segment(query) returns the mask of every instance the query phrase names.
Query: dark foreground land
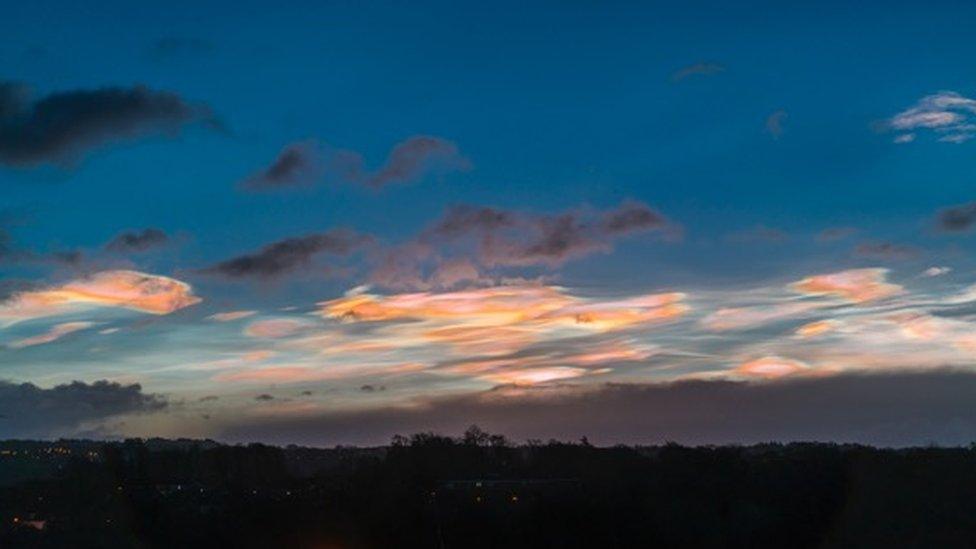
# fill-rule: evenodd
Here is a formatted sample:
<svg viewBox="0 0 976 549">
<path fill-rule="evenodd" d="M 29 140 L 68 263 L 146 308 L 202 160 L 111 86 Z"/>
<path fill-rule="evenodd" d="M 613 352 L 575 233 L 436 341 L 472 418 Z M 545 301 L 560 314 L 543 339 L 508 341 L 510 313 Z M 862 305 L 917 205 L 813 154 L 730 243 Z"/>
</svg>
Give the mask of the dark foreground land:
<svg viewBox="0 0 976 549">
<path fill-rule="evenodd" d="M 9 441 L 0 443 L 0 547 L 453 547 L 976 547 L 976 451 L 968 449 L 883 450 L 851 445 L 805 444 L 691 448 L 678 446 L 596 448 L 586 443 L 535 443 L 513 446 L 503 438 L 472 429 L 461 440 L 427 434 L 395 439 L 389 447 L 320 449 L 222 445 L 205 441 L 131 440 L 119 443 Z"/>
</svg>

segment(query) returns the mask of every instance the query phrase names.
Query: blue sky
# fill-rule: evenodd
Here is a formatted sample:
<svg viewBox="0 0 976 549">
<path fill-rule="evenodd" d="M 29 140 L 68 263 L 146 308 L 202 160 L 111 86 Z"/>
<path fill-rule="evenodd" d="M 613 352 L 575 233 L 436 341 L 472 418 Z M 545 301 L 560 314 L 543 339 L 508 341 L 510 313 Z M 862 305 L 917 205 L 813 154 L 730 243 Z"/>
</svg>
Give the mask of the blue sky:
<svg viewBox="0 0 976 549">
<path fill-rule="evenodd" d="M 13 115 L 0 114 L 0 229 L 10 242 L 0 255 L 0 379 L 49 387 L 74 381 L 132 384 L 175 403 L 148 413 L 28 432 L 220 436 L 231 418 L 328 414 L 474 394 L 500 386 L 595 387 L 607 382 L 650 383 L 712 378 L 777 383 L 784 377 L 950 366 L 970 369 L 971 243 L 976 81 L 971 25 L 976 7 L 963 3 L 824 3 L 799 8 L 773 3 L 492 3 L 237 3 L 98 4 L 44 2 L 11 6 L 1 22 L 0 82 L 17 83 Z M 79 92 L 81 99 L 52 119 L 38 117 L 45 100 Z M 448 234 L 444 225 L 471 210 L 503 220 L 491 227 L 468 216 L 463 232 Z M 299 254 L 270 246 L 303 238 Z M 105 128 L 98 121 L 118 115 L 130 126 Z M 166 303 L 143 301 L 161 285 Z M 290 150 L 302 173 L 286 171 Z M 358 347 L 337 358 L 327 349 Z M 160 112 L 171 99 L 179 112 Z M 826 340 L 799 339 L 830 332 Z"/>
</svg>

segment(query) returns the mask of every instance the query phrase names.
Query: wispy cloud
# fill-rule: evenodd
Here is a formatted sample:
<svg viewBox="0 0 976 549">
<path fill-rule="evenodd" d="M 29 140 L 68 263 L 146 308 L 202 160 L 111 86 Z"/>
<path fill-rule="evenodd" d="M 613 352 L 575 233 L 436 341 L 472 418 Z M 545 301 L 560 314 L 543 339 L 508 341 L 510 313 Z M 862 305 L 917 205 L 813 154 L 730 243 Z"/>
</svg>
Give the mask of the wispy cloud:
<svg viewBox="0 0 976 549">
<path fill-rule="evenodd" d="M 44 333 L 18 340 L 8 344 L 9 347 L 17 349 L 32 346 L 49 343 L 53 342 L 65 336 L 74 332 L 86 329 L 94 325 L 90 322 L 80 321 L 78 322 L 69 322 L 57 324 L 53 326 Z"/>
<path fill-rule="evenodd" d="M 921 98 L 916 104 L 887 120 L 885 125 L 889 130 L 898 132 L 894 139 L 896 143 L 905 143 L 914 141 L 918 132 L 933 132 L 941 142 L 962 143 L 976 137 L 976 100 L 964 96 L 954 91 L 941 91 Z"/>
<path fill-rule="evenodd" d="M 765 128 L 772 138 L 778 140 L 783 135 L 784 129 L 784 123 L 788 115 L 786 111 L 782 109 L 779 109 L 770 114 L 765 121 Z"/>
<path fill-rule="evenodd" d="M 684 80 L 690 77 L 697 76 L 703 76 L 712 75 L 723 72 L 727 69 L 724 66 L 713 62 L 700 62 L 680 68 L 671 74 L 671 81 L 676 83 Z"/>
</svg>

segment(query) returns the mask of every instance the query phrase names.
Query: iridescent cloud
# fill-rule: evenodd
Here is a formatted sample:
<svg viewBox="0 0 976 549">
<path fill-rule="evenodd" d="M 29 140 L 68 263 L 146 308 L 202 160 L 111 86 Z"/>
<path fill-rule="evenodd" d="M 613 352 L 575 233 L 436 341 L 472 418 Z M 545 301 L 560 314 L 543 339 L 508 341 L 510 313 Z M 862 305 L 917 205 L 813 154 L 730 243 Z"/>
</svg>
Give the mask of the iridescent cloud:
<svg viewBox="0 0 976 549">
<path fill-rule="evenodd" d="M 168 277 L 125 270 L 115 270 L 101 272 L 42 290 L 20 292 L 0 305 L 0 325 L 8 325 L 25 320 L 52 316 L 87 307 L 117 307 L 155 315 L 164 315 L 200 302 L 201 298 L 194 295 L 189 284 Z"/>
<path fill-rule="evenodd" d="M 805 278 L 793 284 L 792 288 L 798 292 L 813 295 L 836 297 L 858 303 L 862 303 L 881 299 L 899 294 L 903 291 L 903 287 L 886 282 L 887 269 L 871 268 L 867 269 L 855 269 L 826 274 L 817 275 Z"/>
<path fill-rule="evenodd" d="M 55 341 L 71 333 L 91 327 L 94 324 L 90 322 L 78 321 L 80 322 L 68 322 L 55 325 L 45 332 L 40 334 L 12 342 L 8 346 L 12 348 L 20 348 L 48 343 Z"/>
</svg>

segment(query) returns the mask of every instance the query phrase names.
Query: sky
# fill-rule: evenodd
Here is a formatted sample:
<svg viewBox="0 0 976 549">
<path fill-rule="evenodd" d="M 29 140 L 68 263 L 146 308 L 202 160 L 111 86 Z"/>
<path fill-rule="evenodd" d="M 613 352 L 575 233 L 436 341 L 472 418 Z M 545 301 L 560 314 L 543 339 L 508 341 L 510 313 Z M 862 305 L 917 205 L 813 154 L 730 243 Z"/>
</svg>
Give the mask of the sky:
<svg viewBox="0 0 976 549">
<path fill-rule="evenodd" d="M 0 23 L 0 369 L 0 437 L 190 437 L 317 445 L 385 443 L 393 434 L 427 430 L 458 432 L 473 423 L 520 438 L 581 437 L 601 443 L 735 443 L 821 439 L 887 445 L 966 444 L 976 438 L 976 302 L 972 229 L 976 228 L 976 44 L 970 36 L 976 6 L 965 3 L 824 2 L 802 7 L 778 3 L 464 2 L 238 2 L 99 3 L 39 2 L 8 6 Z"/>
</svg>

